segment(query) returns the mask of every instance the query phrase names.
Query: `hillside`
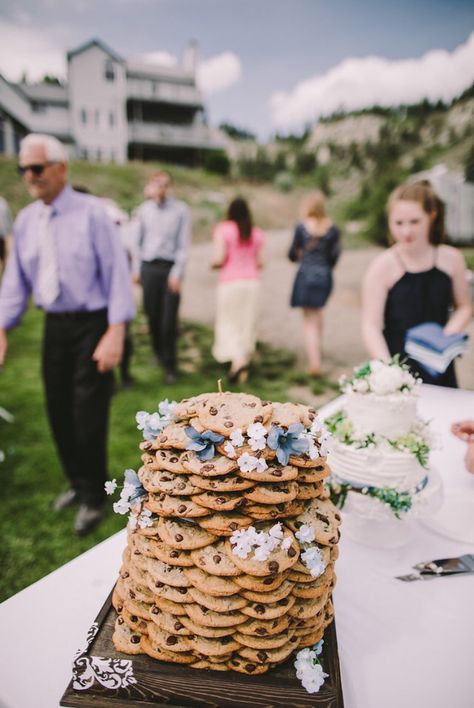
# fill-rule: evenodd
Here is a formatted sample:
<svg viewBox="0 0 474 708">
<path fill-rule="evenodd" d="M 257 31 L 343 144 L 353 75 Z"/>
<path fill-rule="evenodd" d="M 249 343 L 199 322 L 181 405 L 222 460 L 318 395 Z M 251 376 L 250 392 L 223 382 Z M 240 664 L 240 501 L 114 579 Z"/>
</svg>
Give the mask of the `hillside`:
<svg viewBox="0 0 474 708">
<path fill-rule="evenodd" d="M 298 219 L 300 201 L 312 189 L 319 186 L 327 195 L 332 216 L 344 230 L 346 246 L 357 247 L 369 241 L 383 244 L 386 231 L 384 209 L 387 196 L 391 189 L 412 174 L 441 163 L 463 175 L 469 162 L 474 171 L 474 88 L 449 105 L 423 103 L 391 109 L 373 108 L 351 113 L 341 113 L 325 118 L 299 136 L 278 136 L 271 143 L 259 145 L 244 135 L 242 141 L 229 136 L 230 175 L 212 174 L 205 170 L 166 166 L 173 175 L 175 196 L 185 200 L 191 207 L 196 242 L 209 239 L 214 225 L 224 214 L 227 203 L 237 194 L 249 199 L 256 223 L 266 230 L 288 228 Z M 71 183 L 85 186 L 96 195 L 110 197 L 130 213 L 143 199 L 143 188 L 150 173 L 163 166 L 156 163 L 131 162 L 126 165 L 107 165 L 78 161 L 71 164 Z M 30 200 L 16 172 L 16 160 L 0 157 L 0 194 L 6 198 L 15 213 Z"/>
</svg>

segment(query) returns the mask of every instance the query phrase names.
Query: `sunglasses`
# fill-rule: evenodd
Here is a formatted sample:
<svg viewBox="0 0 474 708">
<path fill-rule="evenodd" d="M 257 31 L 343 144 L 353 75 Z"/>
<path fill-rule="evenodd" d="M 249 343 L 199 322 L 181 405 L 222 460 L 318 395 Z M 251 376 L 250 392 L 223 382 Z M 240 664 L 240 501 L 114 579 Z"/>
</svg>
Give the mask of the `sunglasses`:
<svg viewBox="0 0 474 708">
<path fill-rule="evenodd" d="M 19 174 L 24 175 L 27 171 L 31 171 L 34 176 L 40 176 L 44 171 L 46 167 L 50 165 L 56 163 L 50 162 L 34 164 L 27 165 L 23 165 L 25 166 L 19 165 L 17 168 Z"/>
</svg>

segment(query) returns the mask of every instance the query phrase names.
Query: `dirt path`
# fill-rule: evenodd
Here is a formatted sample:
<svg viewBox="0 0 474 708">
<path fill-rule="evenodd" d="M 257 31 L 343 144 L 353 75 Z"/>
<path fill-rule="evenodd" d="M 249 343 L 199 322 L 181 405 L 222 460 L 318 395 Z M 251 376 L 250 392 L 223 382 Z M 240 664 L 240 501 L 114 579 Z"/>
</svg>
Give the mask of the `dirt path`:
<svg viewBox="0 0 474 708">
<path fill-rule="evenodd" d="M 360 336 L 360 285 L 365 269 L 378 250 L 370 249 L 344 251 L 335 272 L 335 287 L 325 313 L 324 355 L 323 364 L 324 372 L 332 379 L 337 379 L 340 374 L 347 371 L 367 358 Z M 301 314 L 300 310 L 290 308 L 288 304 L 296 266 L 287 260 L 286 255 L 291 236 L 290 231 L 267 231 L 266 266 L 263 279 L 259 338 L 271 344 L 297 352 L 300 363 L 304 366 Z M 186 277 L 181 314 L 185 318 L 212 325 L 214 314 L 216 275 L 209 269 L 211 243 L 193 245 Z M 474 321 L 470 327 L 471 346 L 467 356 L 457 363 L 459 383 L 463 388 L 474 389 Z"/>
</svg>

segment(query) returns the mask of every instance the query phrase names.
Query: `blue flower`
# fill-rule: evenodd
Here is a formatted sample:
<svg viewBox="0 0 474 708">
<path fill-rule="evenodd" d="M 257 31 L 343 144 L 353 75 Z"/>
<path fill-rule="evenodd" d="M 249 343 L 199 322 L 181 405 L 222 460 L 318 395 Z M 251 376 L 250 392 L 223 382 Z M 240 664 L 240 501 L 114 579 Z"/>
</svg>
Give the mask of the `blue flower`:
<svg viewBox="0 0 474 708">
<path fill-rule="evenodd" d="M 131 469 L 125 470 L 124 483 L 124 489 L 126 489 L 128 494 L 128 500 L 130 504 L 138 500 L 147 496 L 147 492 L 142 485 L 140 481 L 136 472 Z"/>
<path fill-rule="evenodd" d="M 307 439 L 298 437 L 304 430 L 304 426 L 300 423 L 294 423 L 285 430 L 278 426 L 272 426 L 267 438 L 267 443 L 268 447 L 276 451 L 276 456 L 281 465 L 287 465 L 290 455 L 294 455 L 298 456 L 308 451 L 309 447 L 309 443 Z"/>
<path fill-rule="evenodd" d="M 191 440 L 187 447 L 187 449 L 195 451 L 201 461 L 207 461 L 213 458 L 215 454 L 215 444 L 221 444 L 224 440 L 224 436 L 210 431 L 206 431 L 200 435 L 193 426 L 188 426 L 184 429 L 186 434 Z"/>
<path fill-rule="evenodd" d="M 324 640 L 320 640 L 317 644 L 314 645 L 313 650 L 317 656 L 321 654 L 324 642 Z"/>
</svg>

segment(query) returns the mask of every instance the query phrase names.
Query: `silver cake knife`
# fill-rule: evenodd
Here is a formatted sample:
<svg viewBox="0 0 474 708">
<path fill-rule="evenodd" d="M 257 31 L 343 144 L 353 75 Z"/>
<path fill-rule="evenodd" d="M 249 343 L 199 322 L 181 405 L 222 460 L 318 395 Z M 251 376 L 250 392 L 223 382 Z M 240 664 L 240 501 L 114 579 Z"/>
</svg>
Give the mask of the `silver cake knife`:
<svg viewBox="0 0 474 708">
<path fill-rule="evenodd" d="M 396 576 L 397 579 L 407 582 L 422 580 L 428 580 L 441 577 L 452 576 L 467 574 L 474 574 L 474 554 L 466 554 L 459 557 L 440 559 L 418 563 L 412 567 L 418 572 L 400 576 Z"/>
</svg>

